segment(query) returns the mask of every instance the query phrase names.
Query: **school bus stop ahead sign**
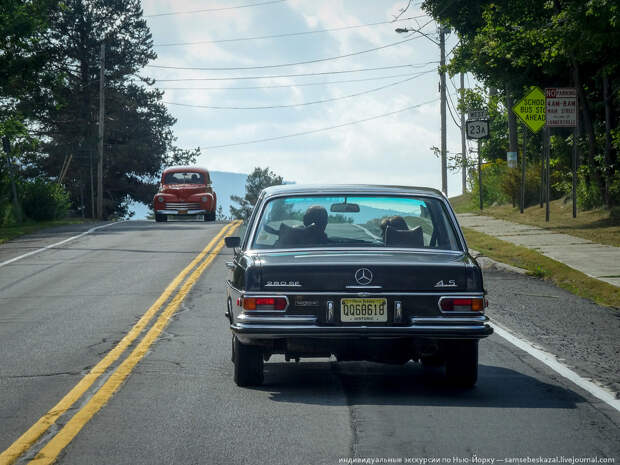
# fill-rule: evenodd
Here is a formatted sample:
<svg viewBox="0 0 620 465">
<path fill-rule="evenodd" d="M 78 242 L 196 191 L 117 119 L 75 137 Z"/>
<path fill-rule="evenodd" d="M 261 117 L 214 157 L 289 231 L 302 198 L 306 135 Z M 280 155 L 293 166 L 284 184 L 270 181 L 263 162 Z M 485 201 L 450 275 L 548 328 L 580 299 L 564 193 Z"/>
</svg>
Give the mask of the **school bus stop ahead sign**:
<svg viewBox="0 0 620 465">
<path fill-rule="evenodd" d="M 537 133 L 545 124 L 545 112 L 546 108 L 545 99 L 545 95 L 541 89 L 535 86 L 531 91 L 516 104 L 512 109 L 513 111 L 533 133 Z"/>
</svg>

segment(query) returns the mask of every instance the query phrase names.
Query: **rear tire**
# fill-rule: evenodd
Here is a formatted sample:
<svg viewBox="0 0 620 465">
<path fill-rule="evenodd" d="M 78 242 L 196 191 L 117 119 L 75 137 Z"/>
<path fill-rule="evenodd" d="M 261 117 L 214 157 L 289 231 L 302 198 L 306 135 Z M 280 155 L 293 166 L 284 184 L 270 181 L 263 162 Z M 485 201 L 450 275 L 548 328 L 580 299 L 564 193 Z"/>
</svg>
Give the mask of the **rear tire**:
<svg viewBox="0 0 620 465">
<path fill-rule="evenodd" d="M 155 213 L 155 221 L 158 222 L 167 222 L 167 216 L 162 214 Z"/>
<path fill-rule="evenodd" d="M 264 380 L 264 363 L 262 351 L 260 347 L 244 344 L 239 341 L 237 337 L 233 337 L 233 349 L 234 375 L 234 380 L 237 385 L 241 387 L 250 386 L 261 386 Z"/>
<path fill-rule="evenodd" d="M 478 375 L 478 340 L 455 341 L 447 345 L 446 349 L 446 362 L 445 366 L 447 379 L 449 383 L 455 386 L 466 388 L 471 388 L 476 384 Z"/>
</svg>

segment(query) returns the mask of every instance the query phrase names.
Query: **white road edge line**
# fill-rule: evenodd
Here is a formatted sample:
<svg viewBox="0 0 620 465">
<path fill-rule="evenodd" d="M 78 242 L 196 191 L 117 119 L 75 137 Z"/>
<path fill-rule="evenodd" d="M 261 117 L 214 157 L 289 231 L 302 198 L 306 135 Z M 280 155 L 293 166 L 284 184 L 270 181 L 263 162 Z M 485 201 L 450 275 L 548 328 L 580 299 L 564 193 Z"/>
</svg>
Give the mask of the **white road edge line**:
<svg viewBox="0 0 620 465">
<path fill-rule="evenodd" d="M 620 412 L 620 399 L 616 399 L 613 393 L 608 391 L 589 380 L 581 376 L 557 360 L 556 356 L 537 348 L 531 343 L 516 336 L 496 323 L 493 323 L 494 332 L 501 337 L 546 365 L 560 375 L 609 405 Z"/>
<path fill-rule="evenodd" d="M 13 258 L 0 263 L 0 267 L 7 265 L 22 259 L 36 254 L 46 250 L 51 249 L 64 244 L 70 241 L 77 239 L 93 232 L 99 229 L 105 228 L 118 223 L 125 222 L 123 221 L 109 223 L 92 228 L 78 235 L 70 237 L 64 240 L 44 247 Z"/>
</svg>

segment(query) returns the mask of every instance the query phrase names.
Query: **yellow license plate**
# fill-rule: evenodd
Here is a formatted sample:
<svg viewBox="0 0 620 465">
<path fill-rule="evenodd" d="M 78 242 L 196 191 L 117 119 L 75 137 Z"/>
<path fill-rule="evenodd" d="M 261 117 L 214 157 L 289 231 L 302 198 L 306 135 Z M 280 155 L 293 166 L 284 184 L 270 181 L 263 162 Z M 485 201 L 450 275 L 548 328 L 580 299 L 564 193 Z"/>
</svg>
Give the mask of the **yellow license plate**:
<svg viewBox="0 0 620 465">
<path fill-rule="evenodd" d="M 186 215 L 188 212 L 188 210 L 178 210 L 178 214 L 182 215 Z"/>
<path fill-rule="evenodd" d="M 341 322 L 387 322 L 387 299 L 383 298 L 344 298 L 340 300 Z"/>
</svg>

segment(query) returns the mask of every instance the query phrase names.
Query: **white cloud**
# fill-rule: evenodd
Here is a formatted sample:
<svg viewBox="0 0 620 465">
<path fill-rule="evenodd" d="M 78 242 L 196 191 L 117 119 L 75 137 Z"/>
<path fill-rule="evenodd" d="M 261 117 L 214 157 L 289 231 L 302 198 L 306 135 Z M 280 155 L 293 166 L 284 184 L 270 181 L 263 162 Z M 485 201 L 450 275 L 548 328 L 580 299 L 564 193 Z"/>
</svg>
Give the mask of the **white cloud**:
<svg viewBox="0 0 620 465">
<path fill-rule="evenodd" d="M 431 153 L 430 146 L 439 146 L 439 104 L 435 102 L 391 116 L 309 135 L 253 144 L 204 151 L 200 163 L 214 170 L 249 172 L 256 166 L 267 166 L 289 180 L 306 183 L 331 182 L 425 185 L 438 188 L 441 183 L 439 160 Z M 438 98 L 437 73 L 429 73 L 417 79 L 375 92 L 322 104 L 270 110 L 223 111 L 169 107 L 178 120 L 175 130 L 180 146 L 187 147 L 219 145 L 292 134 L 364 119 Z M 282 3 L 212 13 L 158 17 L 149 20 L 155 43 L 184 42 L 225 39 L 340 27 L 391 20 L 407 1 L 379 2 L 368 0 L 329 1 L 291 0 Z M 388 44 L 406 38 L 394 32 L 394 24 L 285 38 L 179 47 L 160 47 L 158 63 L 176 66 L 243 67 L 302 61 L 345 54 Z M 232 81 L 194 81 L 166 83 L 170 87 L 220 87 L 290 85 L 294 87 L 250 90 L 168 90 L 165 100 L 197 105 L 252 106 L 295 104 L 344 96 L 378 87 L 403 78 L 317 86 L 294 86 L 302 83 L 377 77 L 408 71 L 402 69 L 358 73 Z M 344 59 L 262 70 L 214 71 L 146 70 L 161 79 L 246 76 L 306 73 L 418 63 L 438 60 L 438 48 L 423 37 L 397 46 Z M 145 14 L 232 6 L 228 1 L 209 2 L 182 0 L 144 0 Z M 460 135 L 449 117 L 449 150 L 460 152 Z M 452 195 L 460 191 L 460 173 L 449 174 L 449 190 Z M 420 15 L 420 10 L 412 9 L 403 16 Z M 412 20 L 411 27 L 420 25 Z"/>
</svg>

